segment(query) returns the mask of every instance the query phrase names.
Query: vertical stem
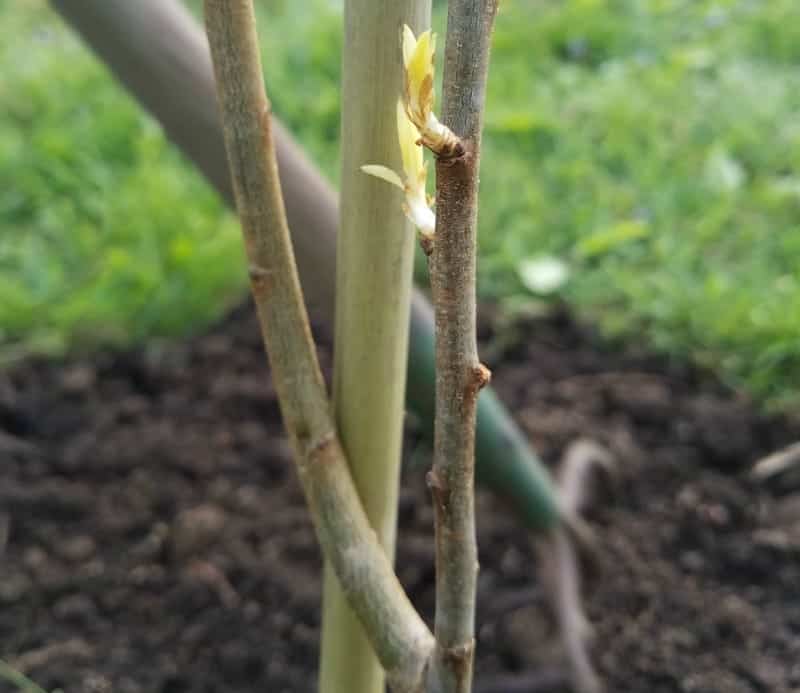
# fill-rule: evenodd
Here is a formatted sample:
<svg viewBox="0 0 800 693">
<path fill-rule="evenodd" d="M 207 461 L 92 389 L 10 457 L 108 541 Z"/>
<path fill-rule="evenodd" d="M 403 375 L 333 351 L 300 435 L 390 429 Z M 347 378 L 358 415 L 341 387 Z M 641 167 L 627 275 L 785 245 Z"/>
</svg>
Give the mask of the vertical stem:
<svg viewBox="0 0 800 693">
<path fill-rule="evenodd" d="M 369 634 L 394 689 L 399 693 L 419 693 L 433 647 L 433 638 L 404 593 L 362 507 L 336 432 L 308 323 L 283 205 L 272 134 L 270 108 L 263 85 L 252 0 L 206 0 L 205 9 L 209 42 L 213 56 L 227 153 L 249 266 L 250 282 L 285 426 L 291 442 L 300 478 L 324 555 L 329 560 L 348 601 Z M 353 690 L 346 685 L 340 691 Z"/>
<path fill-rule="evenodd" d="M 341 208 L 337 251 L 334 401 L 337 425 L 365 511 L 388 555 L 393 557 L 404 405 L 414 234 L 402 213 L 400 192 L 360 172 L 360 165 L 377 161 L 400 169 L 395 110 L 401 90 L 402 64 L 400 37 L 404 22 L 419 31 L 429 26 L 431 0 L 345 0 L 343 72 Z M 329 568 L 325 576 L 320 693 L 383 693 L 383 674 L 358 623 L 347 605 Z"/>
<path fill-rule="evenodd" d="M 555 486 L 548 471 L 491 387 L 485 387 L 478 396 L 475 445 L 476 480 L 510 502 L 527 528 L 537 531 L 546 531 L 558 526 L 561 520 Z M 417 414 L 424 435 L 433 441 L 435 410 L 434 386 L 435 382 L 435 343 L 433 331 L 433 310 L 417 296 L 412 302 L 406 401 L 408 408 Z"/>
<path fill-rule="evenodd" d="M 67 20 L 137 99 L 162 125 L 167 133 L 230 205 L 234 201 L 215 98 L 212 69 L 204 34 L 179 0 L 52 0 L 50 4 Z M 334 294 L 335 236 L 338 223 L 337 199 L 334 191 L 274 116 L 272 125 L 286 210 L 305 298 L 314 313 L 327 320 L 333 313 Z M 529 528 L 548 529 L 558 524 L 559 519 L 553 486 L 545 468 L 497 398 L 487 389 L 479 396 L 476 441 L 476 472 L 480 481 L 512 500 Z M 421 293 L 417 293 L 412 301 L 406 406 L 417 414 L 427 435 L 432 434 L 434 415 L 434 350 L 432 310 Z"/>
<path fill-rule="evenodd" d="M 442 122 L 460 137 L 464 146 L 463 155 L 437 159 L 437 224 L 431 270 L 436 326 L 436 413 L 434 461 L 429 477 L 435 508 L 437 560 L 436 623 L 437 656 L 432 674 L 435 686 L 448 693 L 467 693 L 471 690 L 474 642 L 475 597 L 478 567 L 474 511 L 474 470 L 476 409 L 479 390 L 488 382 L 489 373 L 478 360 L 476 338 L 476 307 L 475 288 L 477 207 L 479 156 L 490 38 L 498 0 L 450 0 L 444 71 Z"/>
</svg>

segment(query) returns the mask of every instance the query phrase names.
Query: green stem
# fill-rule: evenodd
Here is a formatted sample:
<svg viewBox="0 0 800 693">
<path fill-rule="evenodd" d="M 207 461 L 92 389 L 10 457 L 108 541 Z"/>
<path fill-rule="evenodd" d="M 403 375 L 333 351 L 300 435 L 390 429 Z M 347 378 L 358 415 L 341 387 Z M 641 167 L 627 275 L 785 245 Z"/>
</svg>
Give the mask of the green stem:
<svg viewBox="0 0 800 693">
<path fill-rule="evenodd" d="M 334 407 L 337 425 L 365 511 L 388 555 L 393 557 L 402 438 L 414 243 L 414 235 L 401 210 L 401 193 L 361 172 L 361 165 L 378 162 L 399 170 L 400 156 L 396 126 L 396 104 L 401 91 L 402 65 L 400 34 L 404 22 L 417 30 L 429 27 L 431 0 L 345 0 L 342 107 L 342 157 L 340 230 L 337 241 L 334 385 Z M 323 605 L 322 657 L 320 667 L 320 693 L 382 693 L 383 673 L 356 618 L 349 609 L 330 569 L 326 569 Z"/>
<path fill-rule="evenodd" d="M 220 107 L 233 185 L 245 244 L 251 286 L 283 419 L 319 541 L 348 603 L 368 633 L 395 692 L 418 693 L 434 647 L 432 635 L 407 598 L 362 507 L 336 431 L 310 331 L 288 229 L 279 180 L 271 124 L 270 106 L 263 85 L 252 0 L 205 0 L 205 9 L 208 37 L 214 61 Z M 353 690 L 346 685 L 335 690 Z"/>
</svg>

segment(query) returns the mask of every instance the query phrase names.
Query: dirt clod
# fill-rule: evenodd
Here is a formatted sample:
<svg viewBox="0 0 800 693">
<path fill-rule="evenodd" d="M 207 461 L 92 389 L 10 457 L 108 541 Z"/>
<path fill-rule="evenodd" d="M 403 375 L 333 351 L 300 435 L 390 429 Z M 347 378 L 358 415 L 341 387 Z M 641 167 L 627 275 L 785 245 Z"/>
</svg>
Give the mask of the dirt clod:
<svg viewBox="0 0 800 693">
<path fill-rule="evenodd" d="M 226 517 L 222 509 L 213 505 L 206 504 L 182 512 L 177 516 L 172 532 L 172 541 L 174 553 L 179 560 L 194 554 L 206 548 L 217 540 L 222 533 L 225 525 Z"/>
</svg>

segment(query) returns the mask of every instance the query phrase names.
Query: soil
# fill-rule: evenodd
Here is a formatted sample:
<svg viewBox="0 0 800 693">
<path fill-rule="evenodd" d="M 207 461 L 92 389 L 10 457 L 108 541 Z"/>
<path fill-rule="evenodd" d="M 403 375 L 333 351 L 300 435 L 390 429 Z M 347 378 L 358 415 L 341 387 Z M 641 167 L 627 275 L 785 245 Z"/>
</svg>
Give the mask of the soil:
<svg viewBox="0 0 800 693">
<path fill-rule="evenodd" d="M 250 306 L 236 311 L 207 334 L 189 340 L 65 362 L 26 362 L 0 376 L 0 656 L 50 691 L 131 693 L 294 692 L 315 690 L 321 561 L 291 463 Z M 547 462 L 554 465 L 571 440 L 588 436 L 610 447 L 617 459 L 617 474 L 588 517 L 596 533 L 596 557 L 585 583 L 588 612 L 595 631 L 594 659 L 610 691 L 712 693 L 800 691 L 800 503 L 791 483 L 766 485 L 747 474 L 756 459 L 800 438 L 797 422 L 759 417 L 752 405 L 701 373 L 634 351 L 605 351 L 593 333 L 562 314 L 498 330 L 487 320 L 481 332 L 496 387 Z M 543 591 L 537 587 L 532 539 L 501 500 L 484 490 L 478 494 L 480 565 L 476 690 L 485 693 L 568 691 L 562 654 Z M 421 469 L 406 465 L 400 506 L 399 575 L 415 603 L 429 619 L 433 606 L 432 512 Z M 425 452 L 411 422 L 406 456 L 417 459 Z"/>
</svg>

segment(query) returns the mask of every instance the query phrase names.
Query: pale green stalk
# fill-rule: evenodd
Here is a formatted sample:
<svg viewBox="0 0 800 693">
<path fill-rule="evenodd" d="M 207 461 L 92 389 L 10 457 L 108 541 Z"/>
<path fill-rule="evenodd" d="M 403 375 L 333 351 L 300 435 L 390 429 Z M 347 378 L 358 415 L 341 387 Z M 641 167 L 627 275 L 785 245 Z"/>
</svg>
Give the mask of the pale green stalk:
<svg viewBox="0 0 800 693">
<path fill-rule="evenodd" d="M 248 262 L 251 286 L 284 422 L 289 437 L 303 488 L 323 552 L 343 589 L 344 595 L 368 633 L 396 693 L 420 693 L 434 645 L 432 636 L 404 593 L 362 507 L 337 435 L 308 323 L 283 204 L 271 127 L 271 114 L 262 79 L 252 0 L 205 0 L 205 9 L 208 37 L 214 63 L 225 141 Z M 354 690 L 347 682 L 336 690 L 344 692 Z"/>
<path fill-rule="evenodd" d="M 344 22 L 341 203 L 337 256 L 334 398 L 336 421 L 366 513 L 389 557 L 394 553 L 405 388 L 414 234 L 401 210 L 402 193 L 359 171 L 363 164 L 379 163 L 401 168 L 396 125 L 396 106 L 402 82 L 401 28 L 405 22 L 419 32 L 430 25 L 430 0 L 346 0 Z M 326 568 L 324 598 L 320 693 L 383 693 L 383 673 L 360 626 L 347 605 L 330 570 Z"/>
</svg>

